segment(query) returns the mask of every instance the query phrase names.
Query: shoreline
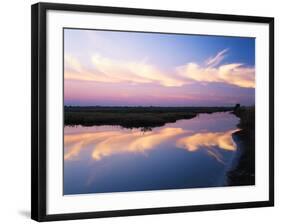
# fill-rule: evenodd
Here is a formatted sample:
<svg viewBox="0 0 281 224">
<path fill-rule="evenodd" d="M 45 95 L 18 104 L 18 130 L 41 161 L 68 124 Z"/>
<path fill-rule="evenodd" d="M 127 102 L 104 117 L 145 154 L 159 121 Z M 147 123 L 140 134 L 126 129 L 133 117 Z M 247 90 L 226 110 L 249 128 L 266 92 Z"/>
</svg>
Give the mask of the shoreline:
<svg viewBox="0 0 281 224">
<path fill-rule="evenodd" d="M 241 130 L 233 134 L 237 138 L 236 143 L 241 147 L 241 151 L 239 156 L 234 167 L 227 172 L 228 186 L 236 186 L 255 185 L 255 126 L 255 107 L 249 107 L 247 108 L 240 108 L 233 112 L 233 114 L 240 118 L 240 122 L 238 126 Z"/>
<path fill-rule="evenodd" d="M 173 123 L 182 119 L 191 119 L 202 113 L 229 112 L 231 113 L 240 119 L 239 123 L 237 126 L 240 130 L 232 134 L 232 137 L 238 147 L 238 152 L 233 161 L 231 168 L 226 173 L 226 186 L 238 186 L 255 185 L 255 107 L 240 107 L 235 109 L 228 107 L 65 107 L 65 125 L 75 126 L 76 125 L 89 126 L 114 125 L 118 125 L 124 128 L 141 128 L 145 130 L 148 130 L 155 127 L 161 127 L 168 123 Z"/>
<path fill-rule="evenodd" d="M 167 123 L 173 123 L 178 120 L 185 119 L 190 119 L 196 117 L 199 113 L 203 113 L 226 112 L 234 109 L 231 107 L 99 107 L 64 107 L 64 125 L 74 126 L 76 125 L 89 126 L 114 125 L 118 125 L 124 128 L 151 128 L 164 126 Z"/>
</svg>

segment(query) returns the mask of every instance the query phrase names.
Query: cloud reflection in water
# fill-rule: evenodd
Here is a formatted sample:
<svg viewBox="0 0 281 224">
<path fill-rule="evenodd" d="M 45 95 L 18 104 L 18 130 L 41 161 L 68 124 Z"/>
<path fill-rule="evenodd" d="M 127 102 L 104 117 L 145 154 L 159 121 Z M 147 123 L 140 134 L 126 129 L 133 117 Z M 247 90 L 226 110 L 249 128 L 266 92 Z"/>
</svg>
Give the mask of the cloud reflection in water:
<svg viewBox="0 0 281 224">
<path fill-rule="evenodd" d="M 223 157 L 220 153 L 217 148 L 229 151 L 236 151 L 236 145 L 232 138 L 232 134 L 240 130 L 239 129 L 235 129 L 222 132 L 209 132 L 195 133 L 179 128 L 168 127 L 145 132 L 137 129 L 135 130 L 125 130 L 121 129 L 116 131 L 101 131 L 89 133 L 69 134 L 65 134 L 64 141 L 65 147 L 64 160 L 79 159 L 80 151 L 86 148 L 92 147 L 91 154 L 92 158 L 96 161 L 111 155 L 123 153 L 144 153 L 147 151 L 155 149 L 159 145 L 173 139 L 177 148 L 185 149 L 190 152 L 194 152 L 200 149 L 206 150 L 207 154 L 215 158 L 218 162 L 223 163 Z"/>
<path fill-rule="evenodd" d="M 65 135 L 64 139 L 65 143 L 66 148 L 64 158 L 66 160 L 71 159 L 74 157 L 78 156 L 80 151 L 86 146 L 93 145 L 92 158 L 95 160 L 99 160 L 103 157 L 108 156 L 119 153 L 125 153 L 132 152 L 130 153 L 144 152 L 152 149 L 156 146 L 178 135 L 189 132 L 179 128 L 165 128 L 155 131 L 143 132 L 139 130 L 125 131 L 108 131 L 89 133 L 77 134 L 73 134 Z"/>
</svg>

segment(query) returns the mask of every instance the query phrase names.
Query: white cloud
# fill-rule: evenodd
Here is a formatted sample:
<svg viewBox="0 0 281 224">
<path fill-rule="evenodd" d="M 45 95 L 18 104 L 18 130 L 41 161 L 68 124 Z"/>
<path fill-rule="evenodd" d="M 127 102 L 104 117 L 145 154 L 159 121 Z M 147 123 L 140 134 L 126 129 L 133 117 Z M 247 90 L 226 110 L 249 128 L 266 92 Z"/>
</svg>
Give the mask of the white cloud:
<svg viewBox="0 0 281 224">
<path fill-rule="evenodd" d="M 99 55 L 94 55 L 92 58 L 92 62 L 95 68 L 106 76 L 118 79 L 119 82 L 143 83 L 153 83 L 168 87 L 171 86 L 182 86 L 185 82 L 177 77 L 175 77 L 162 71 L 155 66 L 145 62 L 141 61 L 138 62 L 132 61 L 113 60 Z"/>
<path fill-rule="evenodd" d="M 91 81 L 110 83 L 156 84 L 166 87 L 177 87 L 194 83 L 224 83 L 246 88 L 255 88 L 255 67 L 247 67 L 240 63 L 233 63 L 220 65 L 228 50 L 224 49 L 214 56 L 206 61 L 204 65 L 201 65 L 197 63 L 189 63 L 175 68 L 169 73 L 145 61 L 127 61 L 112 59 L 96 54 L 92 56 L 91 60 L 92 64 L 92 68 L 86 68 L 80 63 L 78 59 L 70 55 L 65 55 L 65 78 L 69 79 Z"/>
<path fill-rule="evenodd" d="M 206 61 L 205 63 L 207 67 L 214 67 L 221 63 L 224 58 L 226 57 L 226 53 L 228 52 L 228 49 L 225 49 L 219 52 L 213 57 L 211 57 L 207 60 Z"/>
<path fill-rule="evenodd" d="M 246 67 L 241 64 L 235 63 L 222 65 L 216 68 L 211 67 L 207 67 L 201 66 L 195 63 L 189 63 L 185 65 L 178 68 L 178 71 L 181 76 L 187 79 L 191 82 L 215 83 L 224 83 L 241 87 L 248 88 L 255 88 L 255 69 L 252 67 Z"/>
</svg>

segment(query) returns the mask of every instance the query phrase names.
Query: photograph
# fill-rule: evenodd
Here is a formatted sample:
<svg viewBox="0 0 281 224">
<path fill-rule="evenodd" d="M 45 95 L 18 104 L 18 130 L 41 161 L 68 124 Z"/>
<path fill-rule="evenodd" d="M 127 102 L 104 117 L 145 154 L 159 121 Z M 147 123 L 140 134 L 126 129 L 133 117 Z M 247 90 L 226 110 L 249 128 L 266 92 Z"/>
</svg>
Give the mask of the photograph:
<svg viewBox="0 0 281 224">
<path fill-rule="evenodd" d="M 55 3 L 40 3 L 32 4 L 31 12 L 31 219 L 38 221 L 51 221 L 207 211 L 240 209 L 274 206 L 274 24 L 274 18 L 251 13 L 239 14 L 240 10 L 233 14 L 182 10 L 147 8 Z"/>
<path fill-rule="evenodd" d="M 185 189 L 255 185 L 255 37 L 202 35 L 183 33 L 169 33 L 117 30 L 88 29 L 64 27 L 63 32 L 63 99 L 64 141 L 63 154 L 63 194 L 67 195 L 145 191 L 174 190 Z"/>
</svg>

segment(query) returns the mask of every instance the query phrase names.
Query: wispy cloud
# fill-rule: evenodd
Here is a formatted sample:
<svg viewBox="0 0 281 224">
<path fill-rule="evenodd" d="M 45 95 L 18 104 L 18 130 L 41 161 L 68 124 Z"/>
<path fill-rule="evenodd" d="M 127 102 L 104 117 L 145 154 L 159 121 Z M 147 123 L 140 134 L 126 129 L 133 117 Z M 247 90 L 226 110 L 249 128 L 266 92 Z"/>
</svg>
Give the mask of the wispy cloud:
<svg viewBox="0 0 281 224">
<path fill-rule="evenodd" d="M 119 82 L 145 83 L 154 83 L 169 87 L 170 86 L 181 86 L 185 82 L 166 73 L 155 66 L 148 63 L 144 61 L 138 61 L 140 62 L 132 61 L 114 60 L 98 55 L 94 55 L 92 58 L 92 62 L 94 66 L 97 70 L 101 72 L 105 75 L 109 77 L 113 76 L 117 78 Z"/>
<path fill-rule="evenodd" d="M 76 58 L 71 55 L 67 54 L 65 54 L 64 58 L 65 62 L 64 61 L 65 65 L 65 69 L 68 71 L 77 72 L 83 72 L 82 67 L 80 63 Z"/>
<path fill-rule="evenodd" d="M 206 66 L 209 67 L 214 67 L 221 63 L 224 58 L 226 57 L 226 53 L 228 52 L 228 49 L 225 49 L 219 52 L 213 57 L 208 58 L 205 62 Z"/>
<path fill-rule="evenodd" d="M 81 80 L 90 81 L 110 83 L 121 83 L 144 84 L 154 84 L 166 87 L 177 87 L 194 83 L 223 83 L 240 87 L 249 88 L 255 88 L 255 68 L 245 66 L 241 63 L 237 63 L 221 64 L 221 63 L 229 49 L 224 49 L 216 54 L 215 56 L 210 58 L 203 64 L 191 62 L 171 69 L 171 72 L 164 71 L 158 67 L 144 60 L 142 61 L 127 61 L 109 58 L 96 54 L 91 57 L 92 68 L 86 67 L 81 64 L 78 59 L 70 55 L 65 55 L 65 79 Z"/>
<path fill-rule="evenodd" d="M 177 68 L 180 75 L 184 77 L 191 82 L 210 83 L 224 83 L 240 87 L 249 88 L 255 88 L 255 68 L 251 67 L 246 67 L 241 64 L 237 63 L 229 64 L 225 64 L 215 68 L 211 67 L 200 66 L 199 64 L 193 63 L 189 63 L 183 66 Z"/>
<path fill-rule="evenodd" d="M 65 78 L 68 79 L 111 83 L 122 83 L 145 84 L 156 84 L 161 85 L 166 87 L 179 86 L 183 86 L 186 82 L 182 78 L 178 77 L 174 77 L 153 65 L 149 64 L 144 61 L 134 62 L 136 61 L 128 61 L 116 60 L 101 56 L 96 54 L 92 56 L 91 60 L 93 67 L 91 68 L 87 68 L 83 67 L 81 63 L 77 59 L 70 55 L 66 55 L 65 60 Z"/>
</svg>

